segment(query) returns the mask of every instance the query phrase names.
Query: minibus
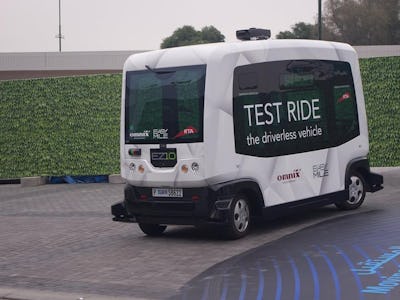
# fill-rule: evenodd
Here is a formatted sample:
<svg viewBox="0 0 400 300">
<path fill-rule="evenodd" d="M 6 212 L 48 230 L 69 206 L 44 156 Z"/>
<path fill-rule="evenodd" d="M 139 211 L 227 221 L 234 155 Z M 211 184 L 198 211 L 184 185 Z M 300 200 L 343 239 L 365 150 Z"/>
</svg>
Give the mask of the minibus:
<svg viewBox="0 0 400 300">
<path fill-rule="evenodd" d="M 136 222 L 145 234 L 153 236 L 162 234 L 169 224 L 196 225 L 210 224 L 219 228 L 225 237 L 232 239 L 239 238 L 248 233 L 253 218 L 270 218 L 304 208 L 334 204 L 340 209 L 349 210 L 357 208 L 363 203 L 366 193 L 382 189 L 383 177 L 370 171 L 368 157 L 369 149 L 367 119 L 357 53 L 350 45 L 336 42 L 305 40 L 271 40 L 269 30 L 253 29 L 237 31 L 237 36 L 242 41 L 188 46 L 145 52 L 130 56 L 124 64 L 122 88 L 120 145 L 121 175 L 127 182 L 123 201 L 111 206 L 115 221 Z"/>
</svg>

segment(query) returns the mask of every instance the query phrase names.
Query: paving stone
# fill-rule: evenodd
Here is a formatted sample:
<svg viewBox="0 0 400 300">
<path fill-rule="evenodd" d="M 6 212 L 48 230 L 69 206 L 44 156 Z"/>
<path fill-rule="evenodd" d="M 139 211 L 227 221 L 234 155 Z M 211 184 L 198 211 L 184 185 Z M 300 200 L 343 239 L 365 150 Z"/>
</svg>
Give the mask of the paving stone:
<svg viewBox="0 0 400 300">
<path fill-rule="evenodd" d="M 367 196 L 366 204 L 355 212 L 341 212 L 332 207 L 328 207 L 297 216 L 284 218 L 256 226 L 248 237 L 234 241 L 221 240 L 214 232 L 205 230 L 200 231 L 188 226 L 169 226 L 164 236 L 157 238 L 146 237 L 135 224 L 119 223 L 111 221 L 110 205 L 122 200 L 124 184 L 52 184 L 34 187 L 22 187 L 18 185 L 0 185 L 0 288 L 42 291 L 44 292 L 103 295 L 105 297 L 129 297 L 151 299 L 165 299 L 177 293 L 182 286 L 195 276 L 222 261 L 321 221 L 355 213 L 360 213 L 375 209 L 381 209 L 388 203 L 395 200 L 400 190 L 398 183 L 400 178 L 399 171 L 390 171 L 385 190 Z"/>
</svg>

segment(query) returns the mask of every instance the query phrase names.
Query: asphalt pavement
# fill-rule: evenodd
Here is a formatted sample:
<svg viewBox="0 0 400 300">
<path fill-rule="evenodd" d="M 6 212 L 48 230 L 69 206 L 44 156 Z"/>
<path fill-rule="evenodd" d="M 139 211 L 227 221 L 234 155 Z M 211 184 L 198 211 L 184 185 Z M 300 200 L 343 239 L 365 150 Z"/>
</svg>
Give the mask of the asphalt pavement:
<svg viewBox="0 0 400 300">
<path fill-rule="evenodd" d="M 364 205 L 356 211 L 342 212 L 331 206 L 257 225 L 247 237 L 234 241 L 223 240 L 212 230 L 198 230 L 189 226 L 169 226 L 163 237 L 153 238 L 145 236 L 136 225 L 111 222 L 110 205 L 121 200 L 124 186 L 119 184 L 62 184 L 23 188 L 19 185 L 0 185 L 0 299 L 100 299 L 229 299 L 233 297 L 247 299 L 285 299 L 331 299 L 324 294 L 328 289 L 333 299 L 348 299 L 346 295 L 358 296 L 350 299 L 374 299 L 364 289 L 385 292 L 372 294 L 383 299 L 400 299 L 400 272 L 396 265 L 400 234 L 400 168 L 386 168 L 376 170 L 385 176 L 385 189 L 374 194 L 368 194 Z M 382 262 L 376 264 L 371 266 L 371 260 Z"/>
</svg>

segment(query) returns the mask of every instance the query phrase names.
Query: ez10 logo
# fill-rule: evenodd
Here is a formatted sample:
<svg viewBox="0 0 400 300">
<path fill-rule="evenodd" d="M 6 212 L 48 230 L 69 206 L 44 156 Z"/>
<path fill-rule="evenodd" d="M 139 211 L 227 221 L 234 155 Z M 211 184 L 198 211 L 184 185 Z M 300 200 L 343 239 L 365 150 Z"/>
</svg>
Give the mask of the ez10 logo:
<svg viewBox="0 0 400 300">
<path fill-rule="evenodd" d="M 175 148 L 171 149 L 150 149 L 151 158 L 151 162 L 153 166 L 158 167 L 173 167 L 176 165 L 177 161 L 177 153 Z"/>
<path fill-rule="evenodd" d="M 155 152 L 151 153 L 151 159 L 155 161 L 175 160 L 177 159 L 176 153 L 174 152 L 169 152 L 165 151 L 167 152 Z"/>
</svg>

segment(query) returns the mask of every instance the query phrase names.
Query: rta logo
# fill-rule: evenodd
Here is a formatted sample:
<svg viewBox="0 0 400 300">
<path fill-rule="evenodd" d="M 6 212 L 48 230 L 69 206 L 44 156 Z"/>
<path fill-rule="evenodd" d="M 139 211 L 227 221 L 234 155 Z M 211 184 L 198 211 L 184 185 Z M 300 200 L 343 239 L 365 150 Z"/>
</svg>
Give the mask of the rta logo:
<svg viewBox="0 0 400 300">
<path fill-rule="evenodd" d="M 339 103 L 341 103 L 345 101 L 346 100 L 351 98 L 351 96 L 350 92 L 346 92 L 336 101 Z"/>
<path fill-rule="evenodd" d="M 184 129 L 184 134 L 186 135 L 190 134 L 194 134 L 195 132 L 194 128 L 188 128 Z"/>
<path fill-rule="evenodd" d="M 299 179 L 301 175 L 301 169 L 294 169 L 293 172 L 285 174 L 282 174 L 277 176 L 277 180 L 280 182 L 285 182 L 283 183 L 295 181 L 298 177 Z"/>
<path fill-rule="evenodd" d="M 174 138 L 178 138 L 183 137 L 188 135 L 192 135 L 198 133 L 198 131 L 195 127 L 191 126 L 189 126 L 187 127 L 178 133 Z"/>
</svg>

